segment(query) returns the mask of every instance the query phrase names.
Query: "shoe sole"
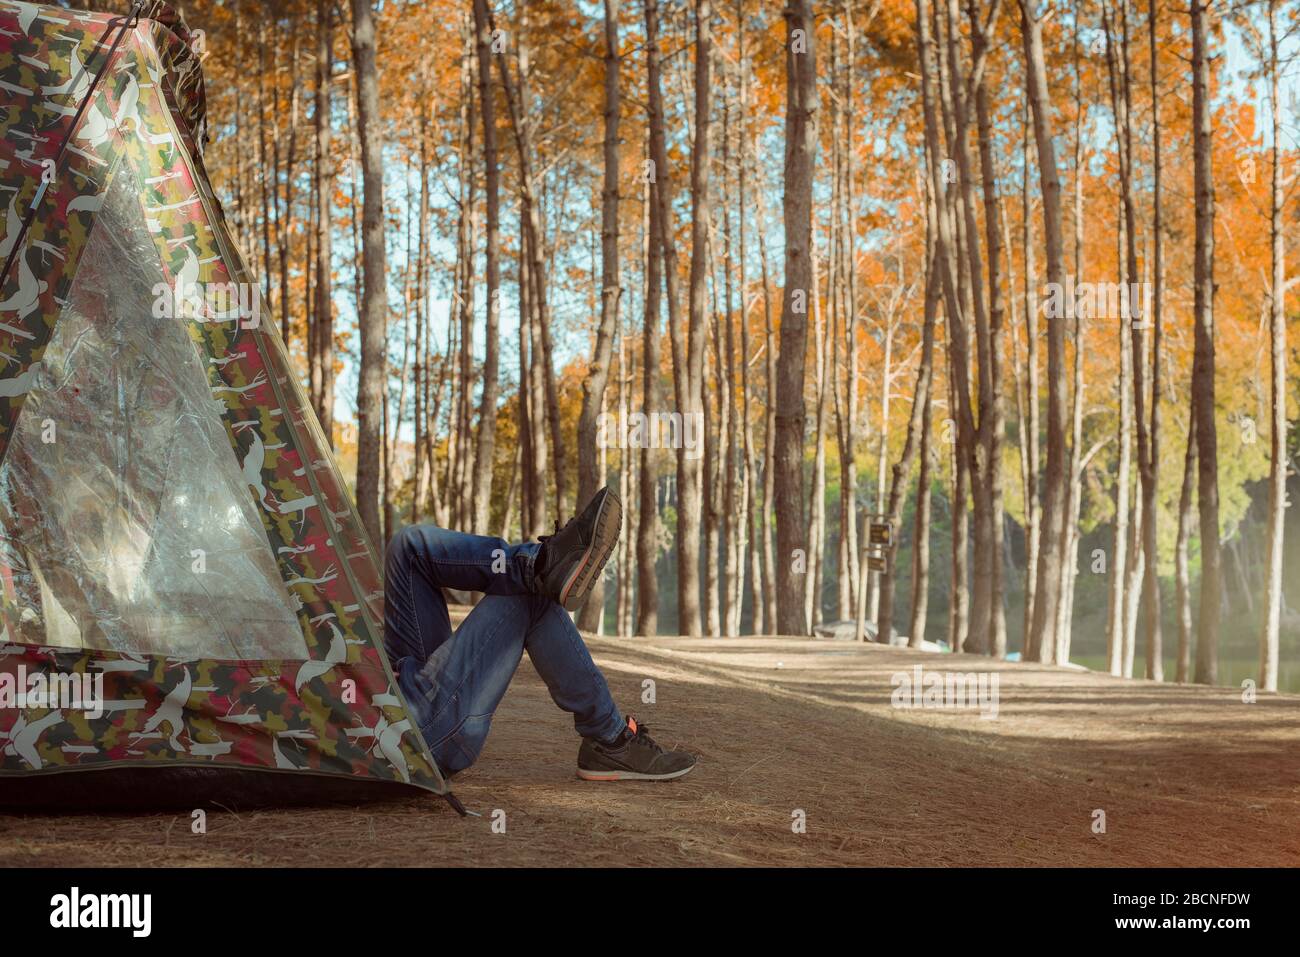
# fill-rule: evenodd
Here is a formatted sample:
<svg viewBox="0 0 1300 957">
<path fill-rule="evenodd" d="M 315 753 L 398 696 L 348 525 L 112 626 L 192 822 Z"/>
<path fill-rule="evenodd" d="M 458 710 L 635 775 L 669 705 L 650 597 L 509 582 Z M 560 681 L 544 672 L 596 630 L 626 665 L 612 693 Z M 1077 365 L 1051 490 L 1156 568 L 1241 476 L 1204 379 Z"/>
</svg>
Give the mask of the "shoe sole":
<svg viewBox="0 0 1300 957">
<path fill-rule="evenodd" d="M 640 780 L 644 781 L 663 780 L 669 780 L 679 778 L 693 770 L 695 764 L 680 770 L 666 774 L 656 775 L 624 770 L 605 770 L 597 771 L 578 768 L 577 775 L 580 779 L 599 782 L 609 782 L 625 780 Z"/>
<path fill-rule="evenodd" d="M 621 531 L 622 503 L 612 491 L 607 491 L 598 511 L 592 541 L 562 588 L 560 594 L 560 603 L 566 610 L 575 611 L 583 604 L 617 543 Z"/>
</svg>

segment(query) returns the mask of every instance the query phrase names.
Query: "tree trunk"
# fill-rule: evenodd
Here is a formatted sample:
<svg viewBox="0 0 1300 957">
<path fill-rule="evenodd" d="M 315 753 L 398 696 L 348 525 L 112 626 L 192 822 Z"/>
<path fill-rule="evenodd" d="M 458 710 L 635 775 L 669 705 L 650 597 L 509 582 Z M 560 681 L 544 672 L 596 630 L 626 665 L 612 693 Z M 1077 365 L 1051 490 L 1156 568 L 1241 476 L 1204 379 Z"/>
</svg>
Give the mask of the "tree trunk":
<svg viewBox="0 0 1300 957">
<path fill-rule="evenodd" d="M 621 57 L 618 34 L 618 0 L 605 0 L 604 11 L 605 52 L 604 63 L 604 179 L 601 220 L 602 296 L 595 351 L 589 371 L 582 388 L 583 395 L 578 430 L 578 507 L 582 507 L 603 484 L 603 476 L 598 466 L 597 431 L 598 418 L 603 410 L 614 334 L 617 327 L 619 303 L 621 297 L 618 245 L 620 83 Z M 580 627 L 594 631 L 604 606 L 603 577 L 594 588 L 578 619 Z"/>
<path fill-rule="evenodd" d="M 763 286 L 763 323 L 764 355 L 767 359 L 763 369 L 767 387 L 763 431 L 763 516 L 759 530 L 763 538 L 763 583 L 764 605 L 763 613 L 764 631 L 773 635 L 777 634 L 776 594 L 780 586 L 780 574 L 776 569 L 776 538 L 774 529 L 776 500 L 776 325 L 772 318 L 772 287 L 768 279 L 766 230 L 758 230 L 758 260 Z M 763 189 L 758 189 L 759 208 L 763 207 Z"/>
<path fill-rule="evenodd" d="M 1189 414 L 1189 421 L 1182 482 L 1179 503 L 1177 539 L 1175 556 L 1176 598 L 1179 626 L 1176 677 L 1177 683 L 1187 683 L 1191 677 L 1191 651 L 1193 639 L 1193 618 L 1191 604 L 1189 545 L 1193 523 L 1192 509 L 1195 490 L 1194 476 L 1197 457 L 1196 442 L 1197 424 L 1195 414 Z"/>
<path fill-rule="evenodd" d="M 1010 318 L 1011 323 L 1010 350 L 1012 381 L 1018 435 L 1017 454 L 1023 505 L 1023 526 L 1027 552 L 1030 542 L 1030 471 L 1032 467 L 1026 450 L 1027 411 L 1025 399 L 1026 371 L 1021 351 L 1021 330 L 1027 330 L 1027 316 L 1021 316 L 1024 301 L 1015 294 L 1018 284 L 1010 225 L 1006 210 L 1006 204 L 1000 201 L 998 212 L 1003 236 L 1003 244 L 1007 252 L 1007 262 Z M 1004 536 L 1004 547 L 1008 556 L 1009 570 L 1015 566 L 1009 539 Z M 1031 598 L 1025 594 L 1026 612 Z M 1027 562 L 1026 568 L 1033 567 Z"/>
<path fill-rule="evenodd" d="M 1151 404 L 1146 457 L 1142 479 L 1143 511 L 1146 518 L 1143 527 L 1145 562 L 1142 598 L 1145 611 L 1144 624 L 1145 638 L 1146 678 L 1163 681 L 1163 646 L 1159 573 L 1158 526 L 1158 485 L 1161 372 L 1163 274 L 1162 170 L 1157 51 L 1157 0 L 1149 0 L 1149 47 L 1152 108 L 1153 162 L 1152 204 L 1153 208 L 1153 284 L 1148 323 L 1152 331 Z"/>
<path fill-rule="evenodd" d="M 932 404 L 933 370 L 931 365 L 925 395 L 925 403 L 922 413 L 922 429 L 919 454 L 921 462 L 915 515 L 913 549 L 911 603 L 911 617 L 909 625 L 909 646 L 920 649 L 925 639 L 928 613 L 928 594 L 930 559 L 930 545 L 929 540 L 932 506 L 932 467 L 933 463 L 932 440 Z"/>
<path fill-rule="evenodd" d="M 487 534 L 488 529 L 496 430 L 496 409 L 498 398 L 500 266 L 499 259 L 499 171 L 495 101 L 492 88 L 490 50 L 492 40 L 486 0 L 474 0 L 474 18 L 477 48 L 479 101 L 483 130 L 483 155 L 485 171 L 486 232 L 485 269 L 486 286 L 484 355 L 478 429 L 471 494 L 473 510 L 471 528 L 477 534 Z"/>
<path fill-rule="evenodd" d="M 764 592 L 762 549 L 752 547 L 751 539 L 754 531 L 757 493 L 755 487 L 758 474 L 758 455 L 755 447 L 751 409 L 752 398 L 749 371 L 751 349 L 746 265 L 747 177 L 749 158 L 748 145 L 749 93 L 744 20 L 744 0 L 736 0 L 736 22 L 739 70 L 738 80 L 740 109 L 740 125 L 737 136 L 738 165 L 737 174 L 738 228 L 738 282 L 740 306 L 741 350 L 741 388 L 740 403 L 743 425 L 744 484 L 743 529 L 739 544 L 742 566 L 736 597 L 738 612 L 744 598 L 744 574 L 743 561 L 747 555 L 750 559 L 751 603 L 751 633 L 761 633 Z M 766 225 L 759 223 L 760 232 Z"/>
<path fill-rule="evenodd" d="M 744 555 L 741 549 L 744 515 L 742 461 L 744 431 L 743 396 L 738 400 L 739 387 L 736 358 L 736 318 L 733 311 L 733 278 L 735 262 L 731 210 L 731 102 L 724 102 L 722 146 L 723 192 L 723 278 L 724 302 L 722 313 L 724 328 L 721 345 L 725 351 L 725 359 L 719 358 L 719 379 L 725 413 L 722 441 L 724 574 L 721 600 L 722 633 L 728 636 L 739 636 L 741 605 L 737 590 L 743 590 Z"/>
<path fill-rule="evenodd" d="M 271 247 L 270 238 L 271 220 L 271 195 L 268 189 L 268 165 L 273 171 L 276 165 L 268 163 L 267 130 L 276 128 L 266 122 L 266 107 L 265 78 L 267 74 L 266 63 L 266 29 L 267 17 L 259 18 L 257 38 L 258 48 L 257 95 L 258 135 L 257 146 L 257 167 L 260 192 L 262 256 L 261 272 L 262 280 L 262 297 L 268 314 L 274 315 L 274 303 L 271 284 Z"/>
<path fill-rule="evenodd" d="M 934 239 L 933 212 L 927 214 L 925 325 L 923 329 L 923 367 L 917 376 L 924 376 L 924 381 L 918 378 L 917 398 L 921 399 L 920 471 L 917 496 L 913 542 L 911 616 L 909 627 L 909 646 L 915 648 L 921 647 L 924 640 L 928 613 L 928 594 L 930 555 L 929 541 L 932 499 L 932 480 L 933 333 L 939 298 L 939 287 L 933 274 Z"/>
<path fill-rule="evenodd" d="M 630 571 L 632 564 L 632 535 L 621 533 L 614 556 L 616 586 L 614 635 L 632 635 Z M 619 452 L 618 486 L 620 499 L 625 505 L 625 525 L 633 525 L 636 520 L 636 502 L 631 499 L 632 484 L 635 480 L 634 471 L 635 456 L 631 449 L 623 448 Z M 630 373 L 628 368 L 627 343 L 621 328 L 616 328 L 615 334 L 618 340 L 615 375 L 615 380 L 618 386 L 618 413 L 621 421 L 628 421 Z M 603 474 L 608 472 L 608 446 L 602 445 L 599 450 L 599 465 Z M 603 626 L 603 614 L 598 613 L 592 616 L 597 627 Z"/>
<path fill-rule="evenodd" d="M 551 530 L 547 515 L 549 506 L 547 495 L 548 483 L 552 473 L 547 464 L 551 457 L 547 439 L 549 423 L 548 412 L 550 389 L 548 379 L 549 368 L 544 347 L 544 335 L 540 328 L 541 321 L 536 303 L 536 282 L 533 275 L 534 270 L 532 246 L 533 242 L 526 230 L 523 244 L 529 258 L 524 273 L 528 286 L 527 300 L 531 313 L 529 325 L 531 367 L 529 377 L 532 393 L 530 403 L 533 419 L 531 431 L 534 440 L 535 484 L 535 526 L 540 534 Z M 563 514 L 556 511 L 553 522 L 560 522 Z"/>
<path fill-rule="evenodd" d="M 452 333 L 457 345 L 452 377 L 447 488 L 450 521 L 454 528 L 468 528 L 473 521 L 472 482 L 472 411 L 474 332 L 477 292 L 475 280 L 475 254 L 478 231 L 477 177 L 473 174 L 474 132 L 479 104 L 474 94 L 476 43 L 472 14 L 468 12 L 461 19 L 462 62 L 460 83 L 462 94 L 461 116 L 460 189 L 457 263 L 458 269 Z"/>
<path fill-rule="evenodd" d="M 1217 432 L 1215 418 L 1214 265 L 1214 235 L 1215 199 L 1212 165 L 1212 133 L 1211 129 L 1208 0 L 1193 0 L 1191 9 L 1192 33 L 1194 191 L 1195 195 L 1194 310 L 1195 333 L 1192 378 L 1192 403 L 1197 423 L 1198 491 L 1202 562 L 1195 681 L 1213 685 L 1217 679 L 1218 637 L 1221 613 L 1221 575 L 1217 467 Z"/>
<path fill-rule="evenodd" d="M 1277 691 L 1285 511 L 1286 506 L 1287 442 L 1286 392 L 1287 358 L 1285 299 L 1285 252 L 1282 214 L 1284 198 L 1281 148 L 1279 139 L 1282 134 L 1279 92 L 1279 47 L 1276 0 L 1268 0 L 1269 77 L 1271 96 L 1272 165 L 1270 187 L 1271 266 L 1270 319 L 1271 424 L 1265 615 L 1260 641 L 1259 686 L 1266 691 Z"/>
<path fill-rule="evenodd" d="M 955 155 L 956 189 L 945 190 L 941 181 L 933 189 L 942 200 L 937 206 L 941 232 L 945 317 L 947 326 L 950 411 L 955 428 L 952 438 L 954 450 L 952 616 L 949 624 L 952 648 L 965 649 L 974 621 L 987 622 L 987 578 L 981 569 L 980 556 L 986 537 L 989 509 L 978 459 L 977 437 L 970 383 L 971 366 L 968 323 L 974 315 L 978 350 L 984 352 L 984 300 L 967 144 L 969 124 L 954 2 L 947 0 L 934 18 L 934 46 L 937 53 L 937 100 L 943 119 L 948 155 Z M 972 611 L 967 543 L 970 520 L 966 502 L 969 492 L 974 492 L 977 546 L 975 551 L 978 582 Z M 985 650 L 985 631 L 980 630 L 968 649 L 982 654 Z"/>
<path fill-rule="evenodd" d="M 694 87 L 695 103 L 695 134 L 691 157 L 691 254 L 688 299 L 688 324 L 684 354 L 685 370 L 682 413 L 685 419 L 702 421 L 704 414 L 704 375 L 707 321 L 707 237 L 709 206 L 711 9 L 709 0 L 695 0 L 694 15 L 696 30 Z M 677 529 L 679 628 L 684 634 L 700 634 L 703 629 L 700 586 L 702 521 L 704 508 L 703 469 L 700 460 L 682 448 L 678 458 L 678 525 Z M 706 561 L 714 561 L 717 556 L 705 556 Z"/>
<path fill-rule="evenodd" d="M 854 102 L 854 69 L 856 62 L 856 36 L 852 5 L 846 0 L 843 6 L 845 50 L 840 92 L 839 129 L 840 178 L 839 201 L 836 208 L 840 234 L 839 305 L 837 309 L 844 343 L 845 380 L 842 391 L 836 391 L 840 472 L 840 527 L 839 618 L 847 621 L 854 613 L 855 585 L 859 576 L 857 487 L 856 438 L 858 359 L 856 341 L 857 310 L 855 248 L 857 199 L 852 141 L 856 116 Z"/>
<path fill-rule="evenodd" d="M 317 152 L 317 199 L 315 290 L 314 320 L 311 333 L 310 362 L 313 405 L 327 443 L 333 445 L 334 369 L 334 343 L 332 285 L 332 219 L 334 180 L 334 169 L 331 153 L 331 101 L 330 90 L 333 41 L 331 6 L 324 0 L 317 0 L 317 59 L 315 117 Z"/>
<path fill-rule="evenodd" d="M 1136 639 L 1144 566 L 1144 556 L 1142 551 L 1145 517 L 1139 488 L 1134 488 L 1134 506 L 1130 532 L 1124 601 L 1123 643 L 1125 651 L 1124 677 L 1133 677 L 1136 652 Z"/>
<path fill-rule="evenodd" d="M 430 149 L 429 135 L 431 106 L 428 102 L 430 94 L 430 72 L 427 65 L 421 71 L 419 134 L 419 171 L 420 179 L 416 271 L 416 341 L 414 431 L 414 464 L 411 523 L 418 524 L 423 520 L 425 505 L 428 501 L 433 467 L 432 429 L 430 425 L 430 318 L 426 311 L 430 289 L 428 245 L 430 208 L 429 181 Z M 517 482 L 519 469 L 517 464 L 511 478 L 512 484 Z"/>
<path fill-rule="evenodd" d="M 651 144 L 651 169 L 655 184 L 654 198 L 658 208 L 658 239 L 661 249 L 676 408 L 683 417 L 683 429 L 688 411 L 689 373 L 687 366 L 685 337 L 680 314 L 675 233 L 673 224 L 670 167 L 667 153 L 658 33 L 658 0 L 645 0 L 647 83 L 647 115 Z M 681 509 L 681 489 L 683 476 L 690 466 L 686 459 L 688 451 L 683 442 L 676 455 L 676 471 L 678 486 L 678 522 L 676 534 L 678 585 L 679 594 L 677 633 L 690 633 L 689 623 L 699 630 L 698 597 L 698 541 L 684 542 Z M 689 622 L 683 610 L 682 587 L 691 591 L 685 602 L 695 601 L 693 619 Z M 693 521 L 694 536 L 698 539 L 698 515 L 686 520 L 688 525 Z"/>
<path fill-rule="evenodd" d="M 395 412 L 390 412 L 388 373 L 387 364 L 385 370 L 385 389 L 382 489 L 382 508 L 384 535 L 387 540 L 395 533 L 397 522 L 396 506 L 397 482 L 394 465 L 397 457 L 397 448 L 404 420 L 413 340 L 411 324 L 412 287 L 413 275 L 409 266 L 412 257 L 413 205 L 410 200 L 411 158 L 408 154 L 402 179 L 405 192 L 405 242 L 403 254 L 402 305 L 402 323 L 401 327 L 402 361 L 397 371 L 398 391 Z M 391 343 L 386 340 L 384 353 L 386 358 L 391 354 Z"/>
<path fill-rule="evenodd" d="M 388 305 L 384 237 L 382 132 L 376 61 L 372 0 L 352 0 L 353 26 L 352 49 L 356 74 L 357 118 L 363 180 L 363 242 L 364 288 L 360 327 L 360 365 L 357 404 L 358 428 L 358 452 L 356 491 L 360 520 L 377 548 L 381 550 L 385 544 L 381 537 L 379 506 L 379 485 L 380 433 L 384 402 L 385 357 L 384 352 Z"/>
<path fill-rule="evenodd" d="M 930 403 L 929 391 L 932 381 L 934 330 L 940 293 L 939 258 L 943 256 L 942 246 L 936 246 L 935 254 L 928 260 L 927 269 L 924 322 L 922 334 L 922 351 L 903 451 L 893 468 L 885 516 L 892 529 L 898 530 L 912 469 L 918 449 L 927 443 L 925 420 Z M 895 567 L 901 536 L 896 531 L 885 550 L 885 569 L 881 574 L 880 602 L 877 620 L 877 642 L 889 643 L 892 638 L 895 596 Z M 918 7 L 925 1 L 919 0 Z"/>
<path fill-rule="evenodd" d="M 720 329 L 722 317 L 718 299 L 719 279 L 716 275 L 711 222 L 706 247 L 706 261 L 713 280 L 709 286 L 711 306 L 706 341 L 711 340 L 716 365 L 702 382 L 701 389 L 704 401 L 705 439 L 702 480 L 703 518 L 703 550 L 705 559 L 702 563 L 704 634 L 718 637 L 722 632 L 722 619 L 720 583 L 723 559 L 719 548 L 726 532 L 722 527 L 725 465 L 729 430 L 726 375 Z M 705 366 L 707 370 L 709 346 L 705 346 Z"/>
<path fill-rule="evenodd" d="M 777 592 L 780 586 L 772 524 L 774 519 L 776 466 L 776 450 L 777 343 L 772 307 L 765 234 L 765 228 L 758 231 L 760 269 L 764 314 L 765 362 L 765 412 L 763 490 L 763 501 L 760 525 L 764 587 L 764 633 L 778 634 Z M 760 223 L 766 223 L 766 206 L 764 200 L 764 185 L 761 181 L 757 196 Z"/>
<path fill-rule="evenodd" d="M 1062 568 L 1061 595 L 1057 610 L 1055 631 L 1056 636 L 1054 661 L 1068 662 L 1072 639 L 1073 609 L 1078 573 L 1079 517 L 1082 491 L 1082 438 L 1084 395 L 1083 361 L 1085 337 L 1084 317 L 1079 313 L 1072 294 L 1066 295 L 1066 317 L 1070 322 L 1068 333 L 1073 345 L 1073 375 L 1069 395 L 1071 428 L 1065 463 L 1066 488 L 1064 509 L 1066 517 L 1060 545 Z M 1086 107 L 1082 98 L 1080 39 L 1082 27 L 1082 4 L 1076 0 L 1074 7 L 1072 46 L 1074 115 L 1073 162 L 1073 282 L 1078 282 L 1084 271 L 1084 242 L 1083 215 L 1084 201 L 1083 172 L 1085 163 L 1083 142 Z"/>
<path fill-rule="evenodd" d="M 1062 593 L 1057 612 L 1055 661 L 1068 662 L 1072 642 L 1074 605 L 1079 568 L 1078 557 L 1083 471 L 1083 420 L 1085 396 L 1084 357 L 1086 350 L 1085 317 L 1078 311 L 1072 295 L 1067 297 L 1067 312 L 1070 319 L 1070 334 L 1073 344 L 1072 381 L 1070 391 L 1070 435 L 1065 472 L 1067 481 L 1065 510 L 1066 518 L 1061 544 L 1062 556 Z M 1083 169 L 1085 165 L 1083 146 L 1083 129 L 1086 106 L 1082 101 L 1081 65 L 1079 54 L 1079 20 L 1077 11 L 1073 44 L 1074 60 L 1074 88 L 1076 109 L 1074 125 L 1073 188 L 1074 235 L 1073 240 L 1073 275 L 1077 282 L 1084 272 L 1085 253 Z"/>
<path fill-rule="evenodd" d="M 970 619 L 969 556 L 970 528 L 968 503 L 970 480 L 969 461 L 962 453 L 958 437 L 954 434 L 950 440 L 952 450 L 951 469 L 953 480 L 950 504 L 951 516 L 951 560 L 950 615 L 948 629 L 949 645 L 953 652 L 961 652 L 966 650 Z M 957 404 L 954 380 L 952 351 L 950 346 L 946 351 L 948 364 L 948 401 L 950 410 Z"/>
<path fill-rule="evenodd" d="M 300 95 L 299 73 L 300 51 L 300 34 L 295 30 L 290 56 L 290 77 L 289 134 L 284 166 L 283 213 L 278 212 L 280 203 L 278 184 L 276 188 L 276 202 L 277 211 L 276 234 L 279 275 L 281 334 L 287 349 L 291 341 L 292 323 L 290 304 L 288 269 L 290 234 L 292 230 L 294 188 L 296 181 L 296 174 Z M 278 159 L 278 139 L 276 153 Z"/>
<path fill-rule="evenodd" d="M 877 460 L 875 502 L 874 512 L 882 517 L 886 511 L 885 504 L 888 486 L 888 446 L 891 387 L 894 374 L 892 366 L 892 353 L 895 327 L 891 311 L 886 319 L 883 345 L 883 359 L 880 371 L 881 377 L 880 400 L 880 432 L 877 445 Z M 870 618 L 879 625 L 881 573 L 868 571 L 869 580 L 868 605 Z"/>
<path fill-rule="evenodd" d="M 1130 323 L 1126 317 L 1120 317 L 1119 348 L 1120 367 L 1118 385 L 1119 414 L 1117 435 L 1118 463 L 1114 486 L 1115 508 L 1112 543 L 1108 569 L 1110 577 L 1108 590 L 1107 635 L 1109 673 L 1118 676 L 1125 673 L 1124 615 L 1129 515 L 1129 499 L 1133 418 L 1130 384 L 1132 377 L 1131 356 L 1126 348 Z M 1123 131 L 1123 114 L 1116 92 L 1116 72 L 1113 37 L 1107 8 L 1103 6 L 1103 19 L 1112 110 L 1117 131 Z M 1121 202 L 1121 216 L 1117 226 L 1117 259 L 1121 271 L 1126 261 L 1127 233 Z M 1121 181 L 1125 172 L 1123 165 L 1123 142 L 1120 138 Z"/>
<path fill-rule="evenodd" d="M 986 636 L 985 650 L 995 657 L 1004 658 L 1006 651 L 1005 588 L 1003 557 L 1004 545 L 1004 493 L 1002 459 L 1005 425 L 1003 382 L 1005 303 L 1003 289 L 1004 256 L 1009 256 L 1009 250 L 1003 249 L 998 217 L 1000 207 L 993 147 L 991 110 L 982 66 L 990 46 L 978 5 L 972 0 L 968 0 L 967 8 L 972 34 L 973 59 L 977 73 L 975 80 L 975 102 L 985 220 L 988 278 L 988 300 L 987 323 L 980 352 L 980 417 L 978 439 L 982 452 L 980 463 L 984 471 L 985 497 L 989 515 L 982 555 L 988 566 L 986 587 L 987 619 L 983 626 Z"/>
<path fill-rule="evenodd" d="M 1036 601 L 1037 572 L 1040 550 L 1041 530 L 1040 487 L 1039 400 L 1040 386 L 1038 353 L 1039 319 L 1031 203 L 1029 197 L 1029 173 L 1031 158 L 1029 150 L 1029 103 L 1026 95 L 1023 120 L 1022 153 L 1024 164 L 1022 183 L 1023 242 L 1025 259 L 1025 273 L 1023 290 L 1026 337 L 1026 436 L 1022 437 L 1024 454 L 1028 455 L 1026 473 L 1027 548 L 1026 552 L 1025 599 L 1022 639 L 1022 655 L 1027 656 Z"/>
<path fill-rule="evenodd" d="M 526 230 L 521 229 L 520 251 L 518 263 L 521 336 L 521 373 L 526 404 L 522 414 L 526 417 L 530 466 L 528 489 L 529 512 L 528 539 L 548 532 L 546 511 L 547 507 L 548 448 L 546 438 L 545 407 L 546 399 L 541 367 L 540 342 L 532 301 L 531 263 L 530 239 Z"/>
<path fill-rule="evenodd" d="M 1130 441 L 1136 425 L 1137 463 L 1145 498 L 1148 484 L 1152 481 L 1152 464 L 1147 461 L 1149 453 L 1145 411 L 1145 334 L 1141 317 L 1134 315 L 1126 293 L 1121 299 L 1122 309 L 1121 364 L 1121 465 L 1118 489 L 1125 507 L 1117 511 L 1117 539 L 1121 532 L 1120 524 L 1127 521 Z M 1118 133 L 1122 220 L 1120 234 L 1123 239 L 1121 268 L 1126 276 L 1125 290 L 1136 288 L 1139 280 L 1136 246 L 1137 230 L 1132 181 L 1133 173 L 1130 63 L 1127 18 L 1127 0 L 1123 1 L 1120 13 L 1121 44 L 1118 58 L 1114 51 L 1108 12 L 1103 12 L 1106 28 L 1112 106 Z M 1112 599 L 1118 599 L 1120 608 L 1112 613 L 1112 626 L 1121 629 L 1116 636 L 1122 650 L 1122 673 L 1131 677 L 1135 652 L 1135 628 L 1142 569 L 1141 532 L 1146 514 L 1139 499 L 1131 543 L 1117 543 L 1113 581 L 1125 580 L 1112 593 Z M 1126 562 L 1121 560 L 1124 556 L 1119 547 L 1128 547 Z M 1125 351 L 1125 337 L 1132 353 Z"/>
<path fill-rule="evenodd" d="M 1065 531 L 1065 446 L 1066 414 L 1064 391 L 1064 322 L 1048 319 L 1048 368 L 1047 455 L 1043 482 L 1041 535 L 1032 628 L 1027 651 L 1028 660 L 1054 664 L 1056 651 L 1056 625 L 1064 566 L 1060 547 Z M 1041 21 L 1030 8 L 1035 0 L 1020 0 L 1022 38 L 1037 150 L 1044 214 L 1048 282 L 1059 288 L 1064 279 L 1059 177 L 1051 127 L 1051 112 L 1043 47 Z"/>
<path fill-rule="evenodd" d="M 776 562 L 778 581 L 777 623 L 779 634 L 792 635 L 807 633 L 802 604 L 797 598 L 804 593 L 808 542 L 802 514 L 803 490 L 804 387 L 809 297 L 816 295 L 811 260 L 812 179 L 817 149 L 816 122 L 817 107 L 814 24 L 811 0 L 792 0 L 785 9 L 787 94 L 783 215 L 786 243 L 776 402 L 776 499 L 788 505 L 777 510 Z"/>
<path fill-rule="evenodd" d="M 826 360 L 826 347 L 831 338 L 828 334 L 822 310 L 814 239 L 812 244 L 815 384 L 817 400 L 814 430 L 814 461 L 808 513 L 809 518 L 808 573 L 805 579 L 805 616 L 808 635 L 821 619 L 821 588 L 824 565 L 825 533 L 826 437 L 828 382 L 829 371 Z"/>
<path fill-rule="evenodd" d="M 991 551 L 993 540 L 993 514 L 987 463 L 982 452 L 992 403 L 988 379 L 991 363 L 988 332 L 989 322 L 974 196 L 974 173 L 969 154 L 970 105 L 968 87 L 979 82 L 973 63 L 970 76 L 964 74 L 959 42 L 961 32 L 955 0 L 947 0 L 941 24 L 947 57 L 947 75 L 954 134 L 949 141 L 949 151 L 956 159 L 958 188 L 950 192 L 957 229 L 958 266 L 966 276 L 961 310 L 952 310 L 948 317 L 951 329 L 952 361 L 956 373 L 958 453 L 968 470 L 973 500 L 974 553 L 972 601 L 967 642 L 968 651 L 983 654 L 991 650 L 992 577 L 997 558 Z M 973 318 L 978 366 L 979 426 L 976 425 L 969 382 L 971 358 L 967 341 L 968 323 Z M 973 39 L 979 42 L 978 16 L 976 12 Z M 997 263 L 990 249 L 990 265 Z"/>
<path fill-rule="evenodd" d="M 662 258 L 662 250 L 659 240 L 659 206 L 654 194 L 660 186 L 647 176 L 643 184 L 646 231 L 643 247 L 645 285 L 642 371 L 643 375 L 643 407 L 648 414 L 659 409 L 659 328 Z M 658 517 L 656 488 L 657 482 L 654 466 L 652 442 L 642 443 L 639 493 L 640 501 L 636 548 L 637 578 L 637 610 L 634 634 L 650 636 L 658 633 L 658 586 L 656 568 Z M 647 130 L 647 157 L 651 151 Z"/>
</svg>

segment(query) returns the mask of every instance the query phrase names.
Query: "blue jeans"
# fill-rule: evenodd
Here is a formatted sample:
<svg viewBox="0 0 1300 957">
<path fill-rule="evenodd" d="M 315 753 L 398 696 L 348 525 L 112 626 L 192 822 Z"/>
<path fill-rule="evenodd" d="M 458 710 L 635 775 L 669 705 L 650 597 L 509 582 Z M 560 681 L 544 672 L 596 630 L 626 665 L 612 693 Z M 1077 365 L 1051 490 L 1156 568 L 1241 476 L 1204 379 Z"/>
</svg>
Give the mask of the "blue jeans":
<svg viewBox="0 0 1300 957">
<path fill-rule="evenodd" d="M 431 524 L 405 527 L 391 540 L 386 557 L 384 642 L 387 653 L 408 706 L 440 769 L 449 774 L 465 769 L 477 759 L 486 740 L 494 714 L 526 650 L 556 704 L 573 715 L 576 730 L 583 736 L 611 740 L 623 730 L 624 720 L 569 614 L 557 603 L 534 590 L 534 563 L 539 543 L 509 544 L 503 539 L 445 530 Z M 443 588 L 486 593 L 453 633 Z"/>
</svg>

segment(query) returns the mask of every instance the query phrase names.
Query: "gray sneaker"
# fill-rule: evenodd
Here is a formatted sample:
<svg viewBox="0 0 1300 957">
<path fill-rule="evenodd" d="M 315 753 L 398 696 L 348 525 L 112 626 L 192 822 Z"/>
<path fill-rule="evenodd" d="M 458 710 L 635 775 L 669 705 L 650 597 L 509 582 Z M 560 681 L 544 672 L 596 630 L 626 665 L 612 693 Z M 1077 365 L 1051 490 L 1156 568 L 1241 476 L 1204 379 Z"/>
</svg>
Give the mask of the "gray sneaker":
<svg viewBox="0 0 1300 957">
<path fill-rule="evenodd" d="M 598 491 L 579 514 L 550 536 L 540 536 L 542 546 L 535 565 L 536 588 L 571 612 L 581 606 L 597 581 L 619 538 L 622 520 L 622 505 L 617 495 L 606 487 Z"/>
<path fill-rule="evenodd" d="M 584 738 L 578 756 L 578 777 L 591 781 L 646 780 L 668 780 L 682 777 L 692 769 L 696 762 L 695 756 L 685 751 L 667 751 L 650 737 L 647 726 L 638 723 L 635 718 L 629 716 L 624 730 L 614 742 L 607 744 L 593 738 Z"/>
</svg>

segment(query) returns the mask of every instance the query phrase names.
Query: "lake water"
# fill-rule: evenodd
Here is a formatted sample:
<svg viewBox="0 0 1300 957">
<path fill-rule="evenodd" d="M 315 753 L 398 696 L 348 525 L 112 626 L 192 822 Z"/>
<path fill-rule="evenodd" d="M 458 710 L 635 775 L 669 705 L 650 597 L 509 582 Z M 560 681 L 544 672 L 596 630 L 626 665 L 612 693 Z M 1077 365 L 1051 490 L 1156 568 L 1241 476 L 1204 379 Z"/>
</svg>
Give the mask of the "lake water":
<svg viewBox="0 0 1300 957">
<path fill-rule="evenodd" d="M 1254 656 L 1236 655 L 1221 655 L 1218 664 L 1218 686 L 1240 687 L 1246 678 L 1258 681 L 1258 659 Z M 1300 694 L 1300 662 L 1284 658 L 1279 665 L 1278 691 Z M 1106 655 L 1071 655 L 1071 662 L 1098 671 L 1106 671 Z M 1170 682 L 1176 673 L 1176 657 L 1166 657 L 1164 661 L 1165 681 Z M 1145 664 L 1139 654 L 1134 667 L 1134 677 L 1142 677 Z"/>
</svg>

